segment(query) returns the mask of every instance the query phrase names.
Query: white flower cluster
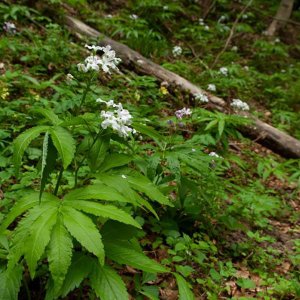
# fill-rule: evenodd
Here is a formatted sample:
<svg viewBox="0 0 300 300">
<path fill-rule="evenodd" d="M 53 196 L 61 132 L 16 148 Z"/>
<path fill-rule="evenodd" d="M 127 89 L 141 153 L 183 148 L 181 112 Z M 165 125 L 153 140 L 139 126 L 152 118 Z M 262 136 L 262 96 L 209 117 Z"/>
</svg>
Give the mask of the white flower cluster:
<svg viewBox="0 0 300 300">
<path fill-rule="evenodd" d="M 204 29 L 208 31 L 209 30 L 209 26 L 205 24 L 203 19 L 201 17 L 199 20 L 199 24 L 202 26 L 204 26 Z"/>
<path fill-rule="evenodd" d="M 237 110 L 249 111 L 248 110 L 250 109 L 248 104 L 239 99 L 233 99 L 231 104 L 229 105 L 232 107 Z"/>
<path fill-rule="evenodd" d="M 114 50 L 112 50 L 110 44 L 105 47 L 98 46 L 92 45 L 93 46 L 85 45 L 86 48 L 93 51 L 93 54 L 89 56 L 85 59 L 84 64 L 82 63 L 77 64 L 78 71 L 85 72 L 85 73 L 91 70 L 98 71 L 100 70 L 100 66 L 105 73 L 110 73 L 110 70 L 118 70 L 117 65 L 121 60 L 122 59 L 115 57 L 116 54 Z M 102 51 L 103 53 L 101 57 L 100 57 L 95 53 L 98 51 Z"/>
<path fill-rule="evenodd" d="M 189 108 L 184 108 L 186 107 L 182 108 L 184 109 L 178 110 L 175 112 L 175 116 L 179 119 L 181 119 L 185 116 L 189 116 L 193 113 L 192 112 Z"/>
<path fill-rule="evenodd" d="M 210 151 L 209 156 L 212 157 L 220 158 L 220 156 L 215 152 L 211 152 Z"/>
<path fill-rule="evenodd" d="M 172 53 L 174 57 L 180 56 L 182 53 L 182 48 L 179 46 L 174 46 L 172 50 Z"/>
<path fill-rule="evenodd" d="M 130 17 L 132 20 L 135 20 L 139 18 L 136 14 L 131 14 Z"/>
<path fill-rule="evenodd" d="M 195 100 L 199 101 L 203 103 L 208 103 L 209 101 L 208 97 L 203 93 L 196 93 L 198 94 L 194 94 Z"/>
<path fill-rule="evenodd" d="M 132 117 L 128 110 L 124 109 L 121 103 L 116 104 L 115 105 L 114 100 L 105 101 L 100 99 L 95 100 L 100 103 L 105 103 L 108 108 L 112 107 L 115 110 L 111 111 L 106 111 L 102 110 L 100 115 L 103 119 L 101 126 L 104 129 L 108 129 L 106 128 L 110 127 L 115 131 L 117 132 L 120 137 L 127 138 L 130 133 L 135 134 L 136 130 L 130 127 L 131 123 Z"/>
<path fill-rule="evenodd" d="M 14 23 L 8 22 L 4 22 L 3 27 L 3 29 L 6 33 L 11 34 L 15 34 L 16 32 L 16 27 Z"/>
<path fill-rule="evenodd" d="M 229 75 L 228 74 L 228 68 L 224 67 L 222 67 L 219 69 L 219 73 L 225 76 Z"/>
<path fill-rule="evenodd" d="M 215 92 L 216 90 L 216 85 L 214 84 L 208 84 L 207 90 L 208 89 L 210 91 L 211 91 Z"/>
</svg>

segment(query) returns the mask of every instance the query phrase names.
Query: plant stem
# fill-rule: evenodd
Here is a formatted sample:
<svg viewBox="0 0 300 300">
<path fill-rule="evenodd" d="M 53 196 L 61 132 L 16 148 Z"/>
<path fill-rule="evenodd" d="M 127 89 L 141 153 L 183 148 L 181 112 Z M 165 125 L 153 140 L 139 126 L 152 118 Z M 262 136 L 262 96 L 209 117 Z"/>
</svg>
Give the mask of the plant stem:
<svg viewBox="0 0 300 300">
<path fill-rule="evenodd" d="M 27 300 L 31 300 L 31 298 L 30 291 L 28 286 L 27 279 L 23 277 L 23 283 L 25 288 L 27 299 Z"/>
<path fill-rule="evenodd" d="M 90 89 L 91 84 L 94 77 L 94 74 L 92 73 L 89 79 L 83 94 L 79 105 L 76 110 L 76 115 L 78 115 L 82 106 L 84 103 L 87 95 Z"/>
<path fill-rule="evenodd" d="M 62 177 L 64 168 L 63 170 L 63 166 L 62 166 L 59 173 L 56 184 L 54 192 L 55 197 L 57 195 L 60 184 Z"/>
</svg>

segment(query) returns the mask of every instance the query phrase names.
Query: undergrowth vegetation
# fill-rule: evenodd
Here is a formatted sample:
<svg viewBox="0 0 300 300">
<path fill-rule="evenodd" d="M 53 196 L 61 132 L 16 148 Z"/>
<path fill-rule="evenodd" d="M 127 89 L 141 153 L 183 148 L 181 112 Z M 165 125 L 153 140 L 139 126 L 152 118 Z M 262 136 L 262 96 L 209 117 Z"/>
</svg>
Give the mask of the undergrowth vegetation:
<svg viewBox="0 0 300 300">
<path fill-rule="evenodd" d="M 288 25 L 293 34 L 288 38 L 283 34 L 270 39 L 263 34 L 277 6 L 275 2 L 255 0 L 240 18 L 230 46 L 223 48 L 234 22 L 248 1 L 217 0 L 206 17 L 198 1 L 145 0 L 119 1 L 73 1 L 48 0 L 38 1 L 33 8 L 25 1 L 4 2 L 0 4 L 0 121 L 0 299 L 99 299 L 103 300 L 140 299 L 295 299 L 300 297 L 299 272 L 300 255 L 299 212 L 300 165 L 298 159 L 285 159 L 243 136 L 239 129 L 252 123 L 250 119 L 234 112 L 247 110 L 300 140 L 299 96 L 300 92 L 299 27 Z M 227 101 L 231 114 L 212 111 L 206 95 L 199 94 L 192 98 L 154 77 L 136 74 L 124 68 L 113 48 L 97 46 L 97 40 L 83 40 L 69 33 L 63 25 L 63 17 L 70 12 L 103 33 L 125 44 L 152 60 Z M 300 20 L 299 11 L 295 10 L 293 18 Z"/>
</svg>

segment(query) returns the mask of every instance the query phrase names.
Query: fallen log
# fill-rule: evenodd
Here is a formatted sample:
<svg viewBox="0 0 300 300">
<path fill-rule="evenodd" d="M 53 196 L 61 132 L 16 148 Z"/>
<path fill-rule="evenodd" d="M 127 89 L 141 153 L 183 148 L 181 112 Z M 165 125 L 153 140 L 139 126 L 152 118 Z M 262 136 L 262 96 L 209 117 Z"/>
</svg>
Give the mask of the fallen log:
<svg viewBox="0 0 300 300">
<path fill-rule="evenodd" d="M 161 81 L 165 81 L 171 86 L 175 86 L 179 89 L 190 94 L 192 97 L 196 94 L 203 93 L 207 95 L 211 106 L 216 109 L 225 113 L 229 113 L 229 110 L 225 101 L 222 99 L 207 92 L 180 76 L 168 70 L 146 58 L 137 52 L 125 45 L 115 41 L 109 38 L 77 19 L 70 16 L 66 16 L 66 24 L 74 33 L 100 39 L 101 40 L 97 43 L 102 46 L 110 45 L 115 50 L 117 54 L 122 60 L 122 64 L 138 73 L 146 75 L 150 75 L 155 77 Z M 246 115 L 253 119 L 253 125 L 239 129 L 242 133 L 286 158 L 300 158 L 300 141 L 285 133 L 255 118 L 249 114 Z"/>
</svg>

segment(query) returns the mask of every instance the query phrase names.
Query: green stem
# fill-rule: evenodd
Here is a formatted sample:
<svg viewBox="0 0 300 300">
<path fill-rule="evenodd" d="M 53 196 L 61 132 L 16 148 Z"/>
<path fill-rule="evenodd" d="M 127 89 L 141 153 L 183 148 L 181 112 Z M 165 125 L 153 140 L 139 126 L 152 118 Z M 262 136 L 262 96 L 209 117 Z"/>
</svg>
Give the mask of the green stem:
<svg viewBox="0 0 300 300">
<path fill-rule="evenodd" d="M 77 186 L 78 178 L 78 173 L 80 168 L 85 160 L 89 154 L 92 148 L 96 142 L 98 137 L 99 137 L 102 132 L 102 130 L 99 130 L 99 131 L 93 140 L 93 142 L 89 148 L 87 156 L 84 156 L 80 162 L 79 162 L 77 167 L 75 171 L 75 179 L 74 188 L 78 187 Z"/>
<path fill-rule="evenodd" d="M 63 166 L 62 166 L 58 176 L 54 192 L 55 197 L 57 195 L 60 184 L 62 177 L 64 168 L 63 170 Z"/>
<path fill-rule="evenodd" d="M 94 77 L 94 74 L 92 73 L 89 79 L 87 84 L 86 89 L 85 89 L 83 94 L 79 105 L 76 110 L 76 115 L 78 115 L 84 103 L 88 93 L 90 89 L 90 87 Z"/>
</svg>

